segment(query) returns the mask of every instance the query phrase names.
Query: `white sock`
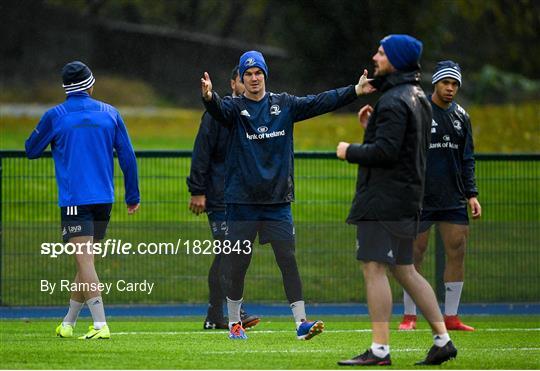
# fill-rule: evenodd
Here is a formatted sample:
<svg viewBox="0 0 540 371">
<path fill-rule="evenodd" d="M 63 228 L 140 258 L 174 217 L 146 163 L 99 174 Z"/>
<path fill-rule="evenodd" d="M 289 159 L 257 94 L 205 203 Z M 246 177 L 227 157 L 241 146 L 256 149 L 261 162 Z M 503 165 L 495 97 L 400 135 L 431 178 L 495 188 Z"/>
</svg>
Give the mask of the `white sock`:
<svg viewBox="0 0 540 371">
<path fill-rule="evenodd" d="M 241 316 L 240 312 L 241 310 L 241 306 L 243 302 L 243 298 L 242 298 L 238 300 L 232 300 L 227 297 L 226 299 L 227 301 L 227 306 L 229 321 L 229 327 L 231 328 L 233 324 L 240 322 L 241 322 Z"/>
<path fill-rule="evenodd" d="M 459 304 L 463 286 L 463 282 L 446 282 L 445 285 L 445 315 L 449 316 L 453 316 L 457 315 Z"/>
<path fill-rule="evenodd" d="M 296 327 L 298 330 L 298 328 L 302 322 L 306 320 L 305 303 L 302 299 L 301 301 L 297 301 L 290 304 L 290 308 L 291 308 L 294 319 L 296 323 Z"/>
<path fill-rule="evenodd" d="M 89 299 L 85 302 L 90 310 L 94 323 L 94 329 L 98 330 L 106 324 L 105 312 L 104 311 L 103 300 L 101 296 L 97 296 Z"/>
<path fill-rule="evenodd" d="M 410 295 L 404 290 L 403 291 L 404 313 L 406 315 L 417 315 L 416 306 L 416 305 Z"/>
<path fill-rule="evenodd" d="M 94 325 L 94 329 L 97 330 L 101 329 L 101 328 L 107 324 L 106 322 L 94 322 L 93 325 Z"/>
<path fill-rule="evenodd" d="M 389 345 L 382 344 L 376 343 L 373 342 L 371 346 L 372 353 L 376 356 L 380 358 L 382 358 L 386 357 L 389 353 L 390 348 Z"/>
<path fill-rule="evenodd" d="M 62 324 L 64 326 L 68 325 L 75 326 L 75 324 L 77 320 L 79 314 L 84 305 L 84 301 L 83 303 L 78 302 L 74 300 L 70 299 L 70 303 L 69 307 L 68 312 L 64 318 Z"/>
<path fill-rule="evenodd" d="M 444 334 L 433 335 L 434 343 L 436 346 L 441 347 L 445 346 L 450 340 L 449 334 L 448 333 L 444 333 Z"/>
</svg>

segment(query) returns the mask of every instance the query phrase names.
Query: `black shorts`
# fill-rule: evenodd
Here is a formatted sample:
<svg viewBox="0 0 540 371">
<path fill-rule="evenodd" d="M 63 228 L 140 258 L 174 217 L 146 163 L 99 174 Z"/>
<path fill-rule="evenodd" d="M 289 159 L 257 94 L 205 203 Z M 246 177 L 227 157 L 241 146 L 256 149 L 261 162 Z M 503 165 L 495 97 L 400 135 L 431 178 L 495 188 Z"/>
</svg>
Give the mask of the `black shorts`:
<svg viewBox="0 0 540 371">
<path fill-rule="evenodd" d="M 363 261 L 373 261 L 393 265 L 406 265 L 413 264 L 413 237 L 400 237 L 393 234 L 380 223 L 376 221 L 365 221 L 357 224 L 357 259 Z"/>
<path fill-rule="evenodd" d="M 292 217 L 290 202 L 281 204 L 226 204 L 227 233 L 227 239 L 234 241 L 240 241 L 247 240 L 254 242 L 258 233 L 260 245 L 276 241 L 286 241 L 295 243 L 295 229 Z"/>
<path fill-rule="evenodd" d="M 423 210 L 420 217 L 420 221 L 419 232 L 421 233 L 425 232 L 434 224 L 438 222 L 445 222 L 453 224 L 464 225 L 468 225 L 469 223 L 467 208 L 463 207 L 464 208 L 445 210 Z"/>
<path fill-rule="evenodd" d="M 93 236 L 95 240 L 101 240 L 104 238 L 109 221 L 112 208 L 112 204 L 93 204 L 91 205 L 85 205 L 61 207 L 61 222 L 63 241 L 68 242 L 70 238 L 80 236 Z"/>
</svg>

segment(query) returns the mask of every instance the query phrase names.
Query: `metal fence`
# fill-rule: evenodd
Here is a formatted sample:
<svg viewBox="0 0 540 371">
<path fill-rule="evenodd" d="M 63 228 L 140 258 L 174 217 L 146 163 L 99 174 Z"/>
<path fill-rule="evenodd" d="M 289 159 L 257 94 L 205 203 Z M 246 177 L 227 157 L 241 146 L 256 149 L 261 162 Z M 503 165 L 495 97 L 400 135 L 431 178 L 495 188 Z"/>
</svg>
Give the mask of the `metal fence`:
<svg viewBox="0 0 540 371">
<path fill-rule="evenodd" d="M 102 282 L 154 282 L 152 293 L 127 291 L 125 287 L 114 287 L 107 296 L 107 303 L 190 303 L 205 302 L 207 298 L 207 274 L 213 255 L 187 253 L 187 247 L 193 248 L 193 242 L 212 238 L 205 215 L 196 217 L 187 210 L 189 195 L 185 182 L 189 170 L 191 153 L 186 151 L 145 151 L 137 153 L 140 175 L 141 211 L 133 216 L 127 216 L 123 202 L 123 177 L 117 165 L 115 170 L 116 198 L 107 237 L 116 240 L 117 245 L 159 242 L 172 244 L 180 248 L 175 254 L 112 254 L 97 260 L 96 265 Z M 483 211 L 482 221 L 472 221 L 466 261 L 466 280 L 462 302 L 527 302 L 540 301 L 540 249 L 540 155 L 477 155 L 477 179 Z M 62 280 L 72 281 L 76 263 L 72 256 L 64 255 L 55 258 L 41 254 L 41 244 L 61 241 L 60 218 L 53 162 L 49 153 L 39 160 L 28 161 L 22 151 L 0 151 L 0 291 L 0 303 L 4 305 L 49 305 L 65 303 L 67 293 L 59 290 Z M 359 263 L 355 259 L 355 228 L 344 223 L 355 191 L 356 167 L 336 160 L 334 153 L 297 153 L 295 164 L 296 201 L 293 206 L 297 240 L 297 254 L 306 300 L 313 302 L 365 302 L 365 296 Z M 254 257 L 247 276 L 245 296 L 250 301 L 285 301 L 279 270 L 268 245 L 256 245 Z M 423 273 L 440 291 L 444 254 L 436 253 L 436 238 L 433 232 Z M 52 294 L 43 289 L 42 280 L 59 284 Z M 393 293 L 396 300 L 401 301 L 401 289 L 392 281 Z"/>
</svg>

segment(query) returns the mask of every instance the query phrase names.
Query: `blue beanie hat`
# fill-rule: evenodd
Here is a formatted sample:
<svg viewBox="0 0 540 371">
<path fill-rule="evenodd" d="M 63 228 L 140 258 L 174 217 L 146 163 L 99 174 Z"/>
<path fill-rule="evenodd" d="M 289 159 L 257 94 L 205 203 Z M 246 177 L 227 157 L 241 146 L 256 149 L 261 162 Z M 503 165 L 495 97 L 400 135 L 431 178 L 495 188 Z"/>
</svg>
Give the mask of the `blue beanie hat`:
<svg viewBox="0 0 540 371">
<path fill-rule="evenodd" d="M 411 36 L 402 34 L 393 34 L 387 36 L 381 40 L 380 44 L 381 44 L 392 66 L 398 70 L 403 71 L 408 71 L 417 69 L 419 66 L 419 62 L 423 46 L 422 42 Z"/>
<path fill-rule="evenodd" d="M 66 94 L 83 91 L 90 88 L 95 84 L 95 80 L 91 71 L 83 62 L 77 61 L 72 62 L 68 63 L 63 67 L 62 72 L 63 87 Z"/>
<path fill-rule="evenodd" d="M 243 82 L 243 76 L 246 70 L 253 67 L 259 67 L 264 73 L 266 80 L 268 77 L 268 68 L 265 61 L 264 57 L 261 52 L 255 51 L 249 51 L 245 53 L 240 57 L 239 66 L 239 73 L 241 81 Z"/>
<path fill-rule="evenodd" d="M 432 84 L 435 85 L 439 81 L 445 78 L 451 78 L 457 80 L 460 88 L 462 84 L 461 69 L 458 63 L 450 60 L 444 60 L 446 61 L 441 61 L 437 63 L 435 70 L 432 77 Z"/>
</svg>

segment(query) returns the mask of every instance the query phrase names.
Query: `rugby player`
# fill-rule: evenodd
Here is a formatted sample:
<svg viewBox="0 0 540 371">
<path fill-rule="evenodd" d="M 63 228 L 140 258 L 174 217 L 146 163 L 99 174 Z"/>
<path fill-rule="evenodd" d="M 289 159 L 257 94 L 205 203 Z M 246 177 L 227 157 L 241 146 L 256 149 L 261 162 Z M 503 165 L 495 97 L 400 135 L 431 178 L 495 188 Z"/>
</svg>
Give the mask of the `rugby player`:
<svg viewBox="0 0 540 371">
<path fill-rule="evenodd" d="M 229 132 L 228 128 L 216 122 L 206 111 L 201 118 L 201 123 L 195 141 L 193 150 L 190 174 L 187 180 L 188 189 L 191 194 L 189 208 L 196 216 L 206 211 L 213 239 L 219 241 L 222 249 L 227 228 L 226 223 L 224 197 L 225 169 L 225 159 Z M 229 274 L 230 264 L 227 254 L 216 254 L 208 273 L 209 301 L 207 315 L 203 325 L 203 329 L 228 329 L 228 322 L 223 314 L 223 304 L 225 300 L 225 292 L 230 280 Z M 231 72 L 230 85 L 232 92 L 232 97 L 238 97 L 244 93 L 245 88 L 238 75 L 238 65 Z M 245 329 L 252 327 L 261 322 L 259 317 L 247 314 L 241 307 L 241 321 Z"/>
<path fill-rule="evenodd" d="M 95 79 L 90 69 L 81 61 L 73 61 L 65 65 L 62 70 L 63 87 L 66 94 L 66 101 L 52 108 L 45 113 L 25 144 L 26 154 L 29 159 L 39 158 L 47 147 L 51 146 L 58 189 L 63 241 L 82 246 L 98 242 L 104 238 L 114 200 L 114 190 L 113 173 L 114 168 L 113 149 L 117 153 L 120 166 L 124 174 L 125 190 L 125 199 L 128 215 L 138 211 L 140 199 L 136 158 L 126 127 L 118 110 L 112 106 L 92 98 Z M 110 339 L 110 331 L 106 321 L 103 300 L 98 286 L 99 279 L 95 269 L 93 252 L 91 248 L 80 248 L 81 254 L 74 254 L 77 270 L 74 281 L 89 290 L 72 291 L 68 312 L 62 322 L 56 329 L 56 335 L 65 338 L 71 337 L 80 311 L 85 303 L 89 307 L 93 320 L 88 332 L 79 339 Z"/>
<path fill-rule="evenodd" d="M 297 97 L 286 93 L 276 94 L 266 91 L 269 71 L 263 55 L 257 51 L 248 51 L 239 58 L 239 74 L 246 89 L 244 95 L 224 101 L 213 89 L 209 74 L 205 72 L 201 82 L 203 102 L 208 112 L 217 120 L 230 129 L 230 144 L 228 148 L 226 165 L 225 198 L 228 233 L 227 238 L 238 251 L 231 258 L 231 285 L 226 294 L 230 328 L 229 339 L 247 339 L 241 320 L 240 309 L 243 299 L 244 281 L 252 256 L 253 243 L 258 233 L 260 244 L 271 243 L 276 260 L 282 274 L 284 288 L 296 325 L 298 339 L 308 340 L 324 330 L 323 321 L 309 321 L 306 314 L 301 282 L 295 255 L 295 233 L 291 211 L 291 204 L 294 200 L 294 166 L 293 131 L 294 123 L 332 111 L 352 102 L 360 95 L 374 91 L 367 79 L 367 71 L 362 75 L 357 84 L 305 97 Z"/>
<path fill-rule="evenodd" d="M 466 245 L 469 233 L 468 205 L 473 219 L 481 218 L 481 206 L 477 198 L 478 192 L 475 180 L 475 171 L 474 148 L 470 118 L 466 111 L 454 101 L 462 82 L 461 67 L 450 59 L 437 63 L 432 79 L 434 89 L 430 99 L 433 112 L 433 119 L 431 125 L 431 141 L 427 158 L 426 181 L 419 233 L 414 243 L 414 264 L 418 272 L 421 272 L 421 267 L 428 244 L 430 229 L 433 224 L 438 226 L 445 249 L 446 261 L 444 274 L 445 294 L 444 321 L 448 330 L 474 331 L 474 328 L 461 322 L 457 314 L 464 280 L 464 261 Z M 412 330 L 416 328 L 417 317 L 416 306 L 408 293 L 404 290 L 404 317 L 399 326 L 399 330 Z"/>
</svg>

